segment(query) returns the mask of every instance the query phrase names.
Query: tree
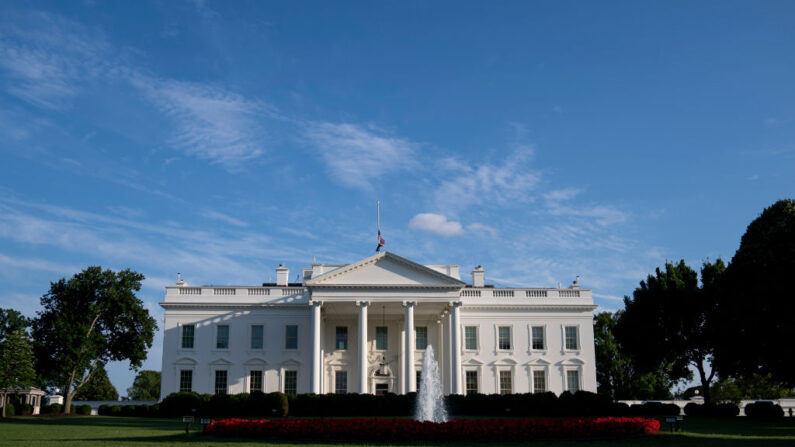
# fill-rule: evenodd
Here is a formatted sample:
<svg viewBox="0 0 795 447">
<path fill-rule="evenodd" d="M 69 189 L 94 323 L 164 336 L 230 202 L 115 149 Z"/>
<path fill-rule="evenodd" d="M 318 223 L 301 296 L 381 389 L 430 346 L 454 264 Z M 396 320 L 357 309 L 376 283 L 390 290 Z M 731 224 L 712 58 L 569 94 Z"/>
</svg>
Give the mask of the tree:
<svg viewBox="0 0 795 447">
<path fill-rule="evenodd" d="M 661 364 L 666 364 L 668 379 L 677 380 L 689 378 L 691 374 L 687 366 L 693 366 L 698 371 L 702 386 L 705 402 L 711 402 L 709 390 L 716 373 L 714 366 L 708 374 L 706 366 L 711 365 L 716 342 L 715 325 L 718 294 L 716 287 L 726 268 L 719 258 L 715 263 L 705 262 L 702 268 L 703 287 L 699 287 L 698 274 L 681 260 L 678 264 L 666 263 L 664 272 L 657 268 L 654 276 L 649 275 L 633 293 L 633 300 L 625 296 L 625 310 L 616 326 L 616 336 L 626 352 L 640 372 L 652 372 L 659 369 Z"/>
<path fill-rule="evenodd" d="M 119 396 L 117 391 L 111 382 L 103 365 L 99 364 L 95 369 L 90 378 L 80 390 L 75 395 L 75 400 L 100 401 L 114 401 L 118 400 Z"/>
<path fill-rule="evenodd" d="M 666 377 L 665 370 L 662 366 L 656 372 L 639 373 L 628 356 L 624 354 L 623 349 L 614 335 L 615 328 L 623 312 L 619 311 L 615 313 L 603 312 L 596 315 L 594 321 L 595 350 L 596 354 L 597 393 L 609 396 L 612 400 L 631 399 L 669 399 L 672 382 Z"/>
<path fill-rule="evenodd" d="M 133 386 L 127 389 L 128 397 L 130 400 L 141 401 L 154 401 L 159 400 L 161 383 L 161 372 L 149 370 L 142 370 L 137 375 L 134 380 Z"/>
<path fill-rule="evenodd" d="M 779 201 L 764 210 L 761 215 L 750 223 L 726 272 L 723 288 L 723 298 L 718 309 L 720 325 L 719 332 L 722 339 L 732 341 L 717 345 L 714 361 L 721 371 L 735 377 L 749 378 L 756 374 L 764 376 L 771 374 L 773 380 L 785 383 L 789 386 L 795 386 L 795 358 L 792 340 L 792 329 L 795 325 L 795 300 L 791 280 L 795 274 L 795 199 Z"/>
<path fill-rule="evenodd" d="M 19 312 L 13 309 L 4 309 L 0 308 L 0 343 L 4 340 L 7 335 L 21 329 L 24 330 L 29 326 L 29 320 Z"/>
<path fill-rule="evenodd" d="M 99 366 L 111 361 L 129 361 L 131 369 L 138 369 L 146 357 L 147 348 L 151 347 L 156 323 L 135 293 L 139 291 L 144 276 L 128 269 L 117 273 L 100 267 L 89 267 L 67 280 L 63 278 L 56 282 L 51 283 L 49 292 L 40 298 L 43 309 L 33 321 L 34 350 L 40 372 L 52 383 L 60 385 L 65 395 L 64 413 L 69 413 L 73 397 L 86 383 Z"/>
<path fill-rule="evenodd" d="M 0 390 L 12 386 L 31 386 L 35 379 L 35 372 L 33 364 L 33 353 L 27 332 L 23 329 L 17 329 L 6 335 L 0 344 Z M 5 417 L 6 406 L 3 404 L 2 417 Z M 1 397 L 5 403 L 6 396 L 4 392 Z"/>
</svg>

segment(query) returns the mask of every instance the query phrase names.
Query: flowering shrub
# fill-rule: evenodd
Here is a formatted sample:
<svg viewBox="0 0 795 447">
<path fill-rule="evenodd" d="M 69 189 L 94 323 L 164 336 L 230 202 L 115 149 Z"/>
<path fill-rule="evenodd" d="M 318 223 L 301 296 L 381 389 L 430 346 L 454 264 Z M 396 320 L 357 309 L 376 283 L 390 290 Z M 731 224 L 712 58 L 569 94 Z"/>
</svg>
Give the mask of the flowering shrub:
<svg viewBox="0 0 795 447">
<path fill-rule="evenodd" d="M 613 438 L 651 433 L 660 430 L 660 421 L 636 417 L 605 418 L 532 419 L 506 419 L 454 420 L 440 424 L 409 419 L 387 419 L 365 418 L 343 419 L 302 419 L 252 420 L 234 419 L 215 421 L 205 427 L 205 433 L 218 436 L 249 437 L 260 439 L 290 441 L 326 441 L 406 442 L 463 441 L 525 441 L 541 439 L 580 439 Z"/>
</svg>

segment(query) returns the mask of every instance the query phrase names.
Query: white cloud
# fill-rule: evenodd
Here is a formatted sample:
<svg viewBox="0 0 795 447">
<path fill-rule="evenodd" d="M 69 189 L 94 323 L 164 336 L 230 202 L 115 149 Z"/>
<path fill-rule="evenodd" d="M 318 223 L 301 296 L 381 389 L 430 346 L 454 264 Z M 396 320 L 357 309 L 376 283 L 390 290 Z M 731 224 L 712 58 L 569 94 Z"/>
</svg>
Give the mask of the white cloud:
<svg viewBox="0 0 795 447">
<path fill-rule="evenodd" d="M 260 157 L 265 151 L 265 142 L 268 137 L 262 123 L 263 119 L 272 115 L 272 111 L 264 104 L 214 86 L 170 80 L 163 80 L 134 74 L 130 79 L 133 85 L 140 89 L 152 103 L 173 120 L 176 127 L 174 134 L 170 141 L 171 145 L 187 154 L 219 164 L 229 170 L 238 170 L 244 162 Z"/>
<path fill-rule="evenodd" d="M 372 181 L 388 173 L 402 170 L 414 166 L 414 144 L 406 140 L 380 135 L 384 132 L 374 127 L 364 128 L 354 124 L 335 124 L 324 122 L 313 122 L 306 125 L 305 134 L 308 142 L 318 151 L 330 174 L 335 181 L 350 187 L 368 190 L 372 189 Z"/>
<path fill-rule="evenodd" d="M 544 194 L 544 198 L 549 201 L 562 201 L 569 200 L 575 197 L 580 194 L 582 190 L 578 188 L 568 187 L 570 188 L 565 188 L 551 191 Z"/>
<path fill-rule="evenodd" d="M 232 217 L 225 214 L 210 210 L 206 210 L 201 213 L 201 215 L 209 219 L 218 221 L 222 222 L 238 227 L 247 227 L 248 223 L 238 219 Z"/>
<path fill-rule="evenodd" d="M 76 94 L 83 83 L 110 69 L 106 53 L 108 48 L 103 35 L 88 29 L 81 24 L 59 16 L 47 13 L 34 13 L 21 15 L 13 14 L 0 23 L 0 66 L 5 70 L 12 81 L 4 87 L 7 92 L 35 105 L 47 108 L 61 108 L 67 105 L 66 100 Z"/>
<path fill-rule="evenodd" d="M 525 203 L 534 199 L 531 193 L 540 180 L 540 175 L 526 166 L 533 152 L 529 146 L 522 146 L 516 150 L 501 164 L 484 164 L 477 166 L 465 166 L 459 162 L 453 163 L 446 161 L 447 166 L 454 166 L 458 164 L 458 175 L 441 183 L 434 193 L 434 203 L 437 209 L 447 213 L 456 213 L 472 206 L 479 205 L 492 204 L 504 206 L 510 203 Z"/>
<path fill-rule="evenodd" d="M 486 233 L 490 234 L 491 236 L 495 236 L 499 233 L 494 227 L 480 223 L 473 223 L 466 226 L 467 230 L 471 232 L 475 232 Z"/>
<path fill-rule="evenodd" d="M 414 216 L 409 222 L 408 226 L 411 228 L 438 234 L 445 236 L 454 236 L 464 234 L 464 229 L 460 222 L 454 221 L 449 221 L 445 216 L 431 213 L 422 213 Z"/>
</svg>

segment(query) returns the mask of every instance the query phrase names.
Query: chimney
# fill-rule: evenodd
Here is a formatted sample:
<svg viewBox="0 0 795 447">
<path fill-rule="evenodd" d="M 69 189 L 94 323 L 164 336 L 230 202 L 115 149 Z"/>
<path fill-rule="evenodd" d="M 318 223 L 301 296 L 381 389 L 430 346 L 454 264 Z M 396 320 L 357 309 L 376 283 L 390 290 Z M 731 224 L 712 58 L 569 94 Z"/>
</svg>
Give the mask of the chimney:
<svg viewBox="0 0 795 447">
<path fill-rule="evenodd" d="M 478 265 L 471 273 L 472 277 L 472 287 L 484 287 L 485 276 L 485 272 L 482 266 Z"/>
<path fill-rule="evenodd" d="M 280 264 L 276 271 L 276 286 L 288 286 L 289 276 L 289 269 Z"/>
</svg>

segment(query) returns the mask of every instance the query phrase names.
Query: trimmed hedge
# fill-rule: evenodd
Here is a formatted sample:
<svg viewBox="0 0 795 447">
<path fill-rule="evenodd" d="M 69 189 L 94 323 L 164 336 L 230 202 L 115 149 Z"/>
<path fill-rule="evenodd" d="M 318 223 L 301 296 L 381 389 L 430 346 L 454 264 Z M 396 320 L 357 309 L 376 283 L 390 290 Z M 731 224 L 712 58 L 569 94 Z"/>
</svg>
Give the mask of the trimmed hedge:
<svg viewBox="0 0 795 447">
<path fill-rule="evenodd" d="M 79 405 L 75 407 L 72 408 L 72 412 L 73 414 L 86 415 L 90 415 L 92 410 L 91 406 L 86 404 L 87 405 Z"/>
<path fill-rule="evenodd" d="M 708 404 L 699 404 L 691 402 L 685 406 L 684 410 L 686 415 L 696 417 L 730 418 L 739 415 L 739 408 L 736 404 L 728 403 L 716 404 L 712 403 Z"/>
<path fill-rule="evenodd" d="M 629 406 L 629 413 L 634 416 L 678 416 L 681 412 L 681 408 L 675 404 L 666 404 L 659 402 L 647 402 L 642 404 L 637 404 Z"/>
<path fill-rule="evenodd" d="M 49 405 L 43 405 L 40 409 L 41 414 L 54 414 L 61 413 L 62 409 L 62 405 L 60 404 L 51 404 Z"/>
<path fill-rule="evenodd" d="M 5 413 L 6 417 L 11 417 L 16 415 L 16 410 L 14 404 L 10 402 L 5 403 L 6 408 Z"/>
<path fill-rule="evenodd" d="M 758 402 L 751 403 L 745 406 L 745 414 L 750 418 L 768 419 L 781 418 L 784 416 L 784 412 L 781 406 L 769 401 L 756 401 Z"/>
</svg>

